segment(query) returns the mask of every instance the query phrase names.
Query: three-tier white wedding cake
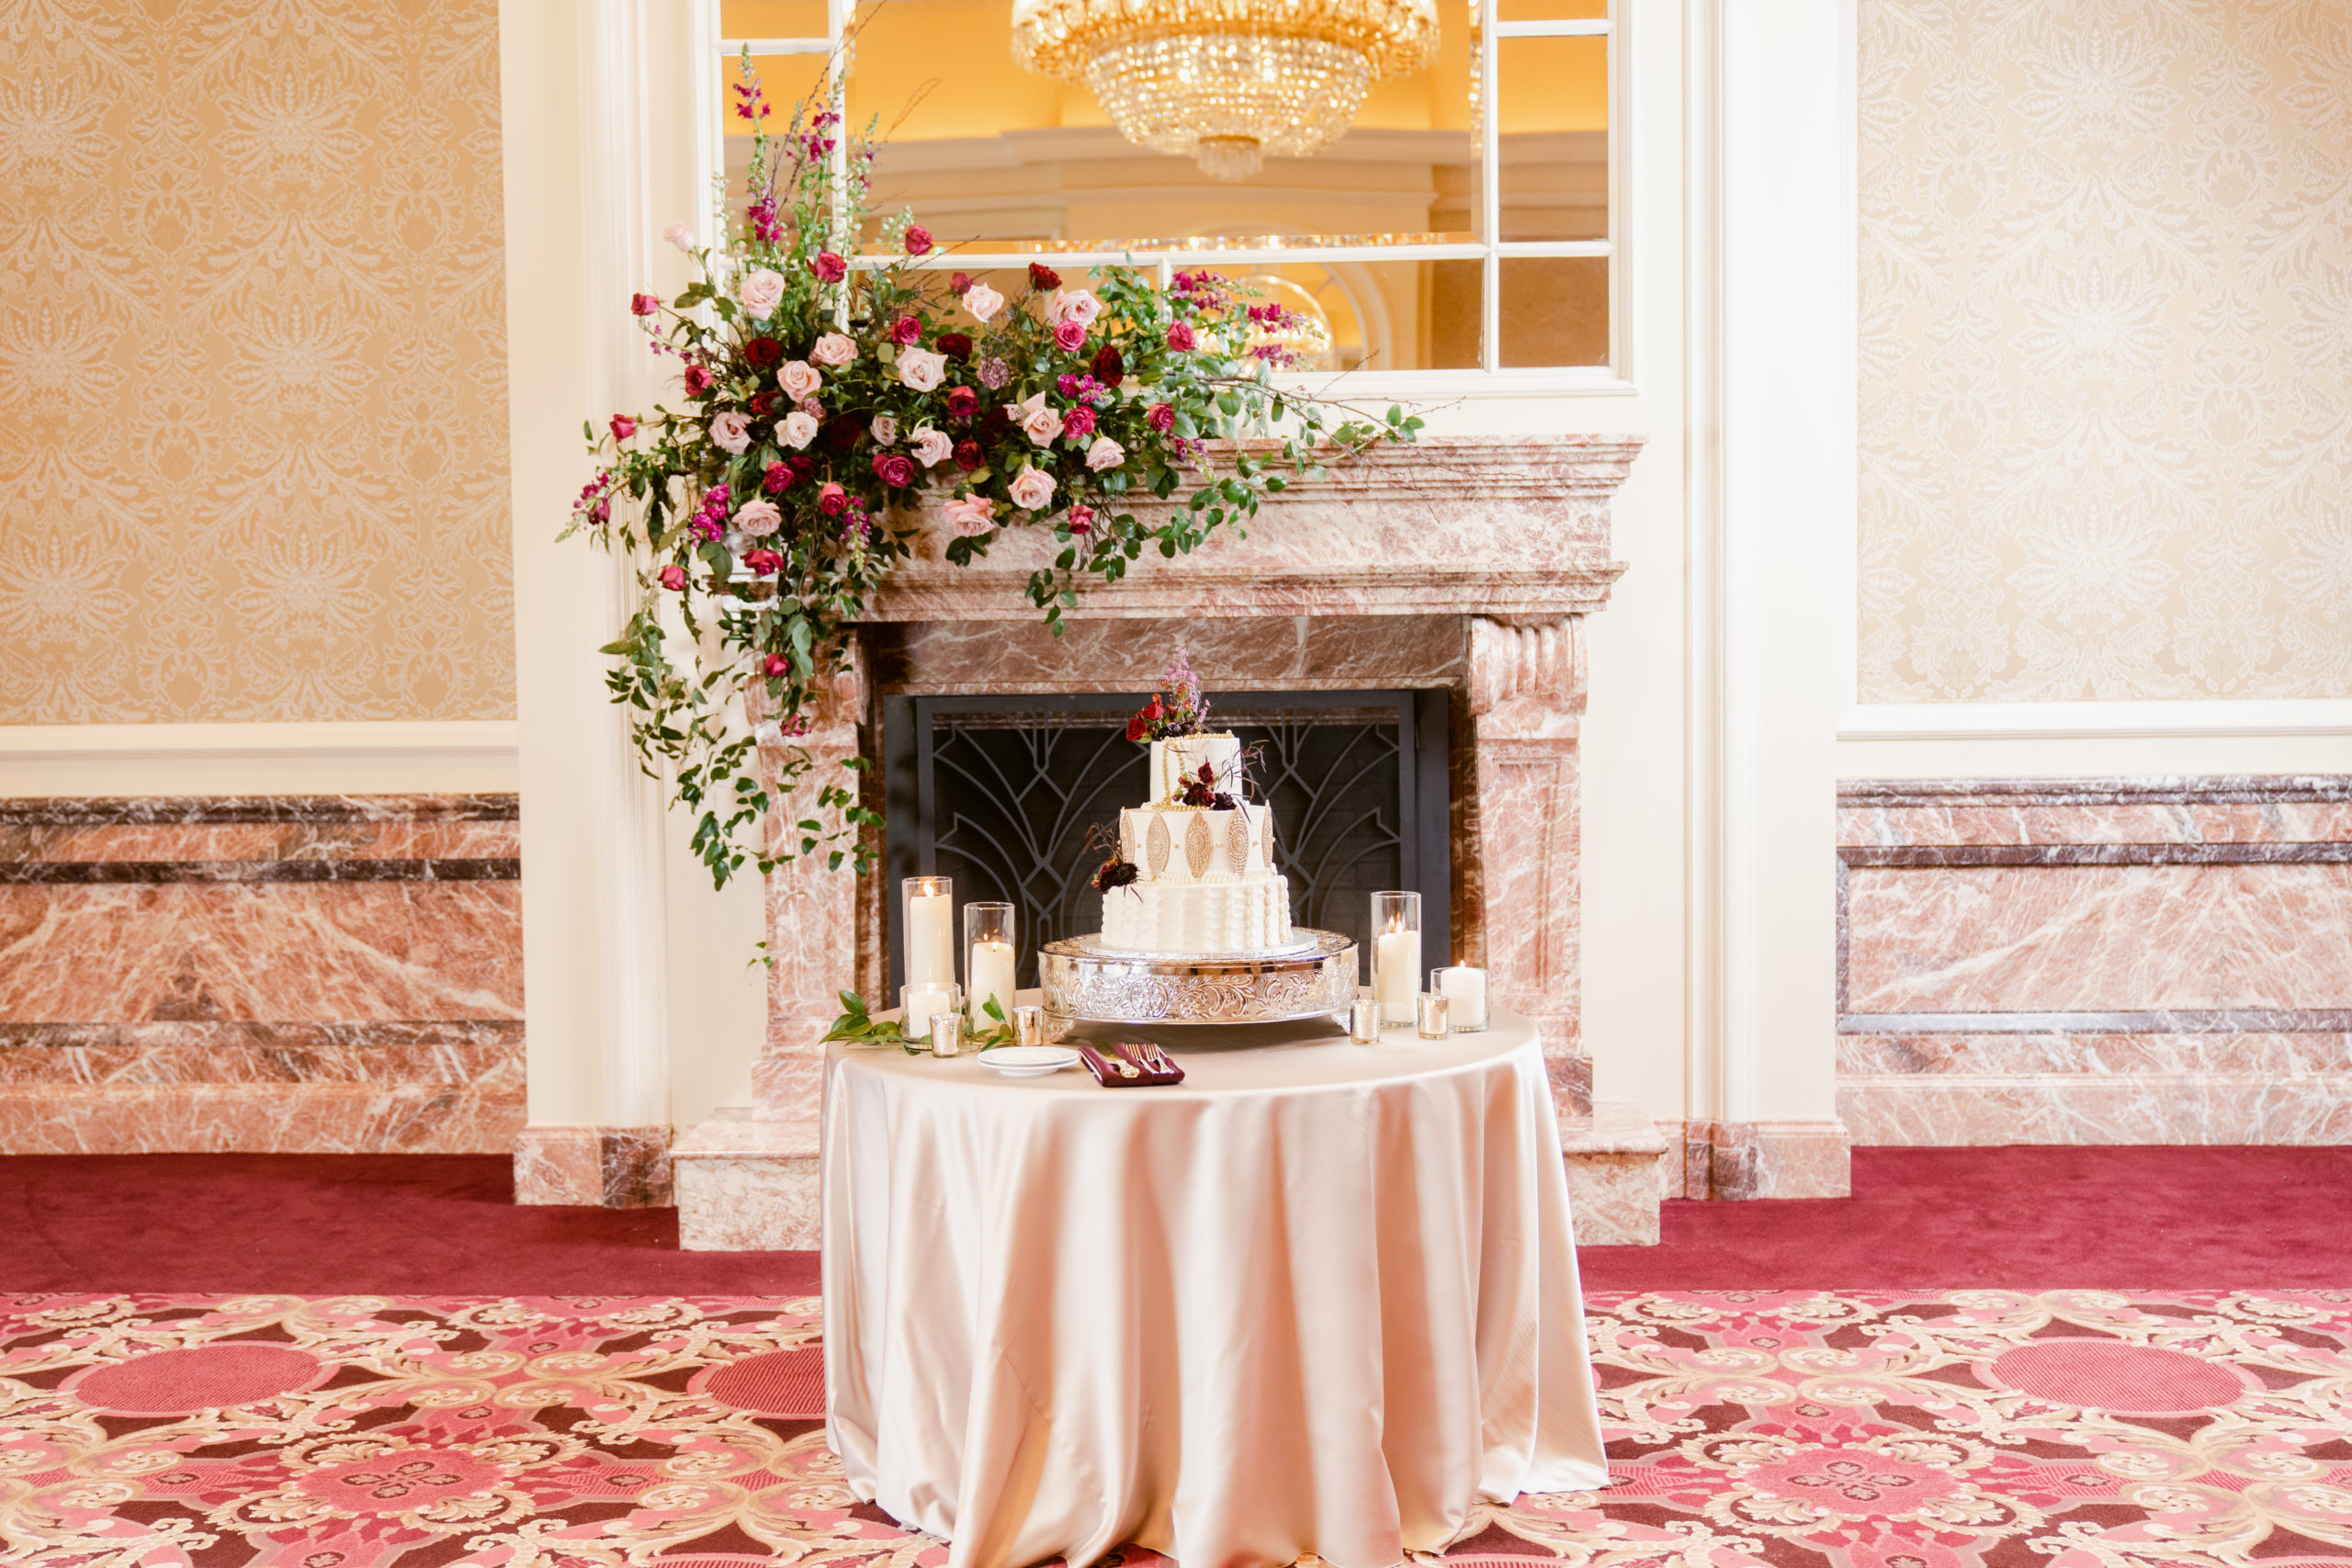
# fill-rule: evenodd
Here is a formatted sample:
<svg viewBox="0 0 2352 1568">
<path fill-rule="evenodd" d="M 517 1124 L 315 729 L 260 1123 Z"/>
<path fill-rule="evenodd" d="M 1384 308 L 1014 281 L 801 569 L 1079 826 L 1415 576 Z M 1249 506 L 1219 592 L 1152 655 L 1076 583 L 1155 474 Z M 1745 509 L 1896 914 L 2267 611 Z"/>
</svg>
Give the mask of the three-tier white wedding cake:
<svg viewBox="0 0 2352 1568">
<path fill-rule="evenodd" d="M 1149 747 L 1150 788 L 1147 804 L 1121 810 L 1119 856 L 1136 869 L 1133 881 L 1105 890 L 1101 941 L 1107 948 L 1147 953 L 1234 953 L 1276 950 L 1294 944 L 1286 876 L 1277 870 L 1271 808 L 1242 800 L 1242 745 L 1231 733 L 1200 733 L 1154 740 Z"/>
</svg>

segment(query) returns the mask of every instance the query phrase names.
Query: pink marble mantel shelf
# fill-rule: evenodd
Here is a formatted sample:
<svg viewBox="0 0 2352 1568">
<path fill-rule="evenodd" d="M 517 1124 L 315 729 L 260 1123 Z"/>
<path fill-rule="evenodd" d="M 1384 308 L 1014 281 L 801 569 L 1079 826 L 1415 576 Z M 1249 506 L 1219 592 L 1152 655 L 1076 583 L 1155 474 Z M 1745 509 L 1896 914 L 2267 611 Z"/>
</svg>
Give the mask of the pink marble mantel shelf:
<svg viewBox="0 0 2352 1568">
<path fill-rule="evenodd" d="M 1197 552 L 1170 560 L 1148 554 L 1116 584 L 1085 581 L 1076 615 L 1123 617 L 1449 615 L 1544 618 L 1598 611 L 1624 567 L 1609 555 L 1609 503 L 1644 443 L 1640 436 L 1551 435 L 1517 438 L 1432 437 L 1407 446 L 1383 446 L 1267 498 L 1246 539 L 1223 527 Z M 971 568 L 956 568 L 944 556 L 955 531 L 926 508 L 914 558 L 891 571 L 871 604 L 868 619 L 878 622 L 1027 620 L 1038 615 L 1023 591 L 1033 570 L 1049 565 L 1059 547 L 1046 528 L 1013 530 Z"/>
</svg>

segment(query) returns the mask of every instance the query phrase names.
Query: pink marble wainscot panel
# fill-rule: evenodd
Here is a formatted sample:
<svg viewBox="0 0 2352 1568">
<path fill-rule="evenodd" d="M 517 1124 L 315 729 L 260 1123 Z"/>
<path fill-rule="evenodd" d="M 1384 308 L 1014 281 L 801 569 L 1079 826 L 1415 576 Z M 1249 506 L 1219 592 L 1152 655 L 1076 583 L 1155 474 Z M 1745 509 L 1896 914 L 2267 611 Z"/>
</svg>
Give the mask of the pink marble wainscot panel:
<svg viewBox="0 0 2352 1568">
<path fill-rule="evenodd" d="M 515 1202 L 528 1205 L 591 1205 L 617 1208 L 668 1206 L 672 1196 L 672 1128 L 544 1123 L 521 1127 L 507 1141 L 513 1154 Z"/>
<path fill-rule="evenodd" d="M 2335 1145 L 2352 1143 L 2352 1071 L 2278 1077 L 2266 1074 L 2200 1069 L 2172 1073 L 1870 1076 L 1840 1077 L 1837 1106 L 1860 1145 L 1969 1146 L 2019 1145 Z"/>
<path fill-rule="evenodd" d="M 2352 864 L 2166 865 L 1918 869 L 1857 866 L 1849 871 L 1847 1011 L 1852 1014 L 2252 1009 L 2339 1009 L 2352 1006 Z"/>
<path fill-rule="evenodd" d="M 504 1153 L 524 1121 L 524 1095 L 519 1087 L 490 1089 L 444 1085 L 391 1083 L 168 1083 L 119 1085 L 0 1084 L 0 1150 L 7 1153 L 324 1152 Z"/>
<path fill-rule="evenodd" d="M 1838 840 L 1841 846 L 2010 845 L 2337 842 L 2352 839 L 2352 804 L 2284 802 L 2274 804 L 2228 803 L 1897 807 L 1847 803 L 1840 806 Z"/>
</svg>

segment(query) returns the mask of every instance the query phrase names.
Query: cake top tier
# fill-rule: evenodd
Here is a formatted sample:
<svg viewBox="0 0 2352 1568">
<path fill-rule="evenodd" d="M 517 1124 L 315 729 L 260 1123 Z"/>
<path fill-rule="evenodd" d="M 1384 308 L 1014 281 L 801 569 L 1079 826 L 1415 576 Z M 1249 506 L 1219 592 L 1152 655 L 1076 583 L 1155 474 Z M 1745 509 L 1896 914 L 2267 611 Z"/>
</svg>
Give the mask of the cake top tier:
<svg viewBox="0 0 2352 1568">
<path fill-rule="evenodd" d="M 1146 806 L 1165 804 L 1188 778 L 1196 777 L 1204 764 L 1210 768 L 1217 789 L 1239 796 L 1242 782 L 1240 768 L 1241 742 L 1231 733 L 1204 733 L 1151 741 L 1149 760 L 1149 787 Z"/>
</svg>

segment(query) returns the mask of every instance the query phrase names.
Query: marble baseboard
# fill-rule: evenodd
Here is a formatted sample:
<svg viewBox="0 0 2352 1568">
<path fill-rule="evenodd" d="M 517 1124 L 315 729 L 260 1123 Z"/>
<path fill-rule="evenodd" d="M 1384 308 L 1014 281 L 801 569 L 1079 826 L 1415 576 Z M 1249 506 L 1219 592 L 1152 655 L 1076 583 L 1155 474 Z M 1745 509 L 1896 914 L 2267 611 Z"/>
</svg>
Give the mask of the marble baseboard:
<svg viewBox="0 0 2352 1568">
<path fill-rule="evenodd" d="M 2330 1145 L 2352 1144 L 2352 1074 L 2285 1079 L 2256 1074 L 2144 1074 L 2118 1077 L 1991 1076 L 1840 1079 L 1838 1108 L 1859 1144 L 1872 1145 L 1982 1146 L 2018 1145 Z"/>
<path fill-rule="evenodd" d="M 1679 1197 L 1724 1200 L 1838 1198 L 1850 1195 L 1850 1147 L 1853 1141 L 1842 1121 L 1782 1120 L 1745 1122 L 1686 1121 L 1674 1129 L 1682 1153 Z"/>
<path fill-rule="evenodd" d="M 819 1150 L 812 1128 L 724 1114 L 687 1131 L 679 1140 L 672 1155 L 683 1250 L 756 1251 L 819 1248 L 823 1241 Z"/>
<path fill-rule="evenodd" d="M 1592 1106 L 1589 1116 L 1562 1122 L 1561 1134 L 1569 1184 L 1576 1236 L 1578 1246 L 1657 1245 L 1660 1238 L 1659 1206 L 1673 1171 L 1668 1138 L 1636 1105 L 1603 1101 Z"/>
<path fill-rule="evenodd" d="M 486 1089 L 444 1084 L 344 1082 L 265 1083 L 164 1082 L 124 1085 L 0 1084 L 0 1154 L 267 1153 L 497 1153 L 508 1148 L 526 1114 L 522 1088 Z"/>
<path fill-rule="evenodd" d="M 509 1140 L 514 1163 L 515 1203 L 526 1205 L 574 1205 L 621 1208 L 666 1207 L 673 1201 L 672 1129 L 667 1126 L 634 1127 L 541 1123 L 522 1126 Z"/>
</svg>

